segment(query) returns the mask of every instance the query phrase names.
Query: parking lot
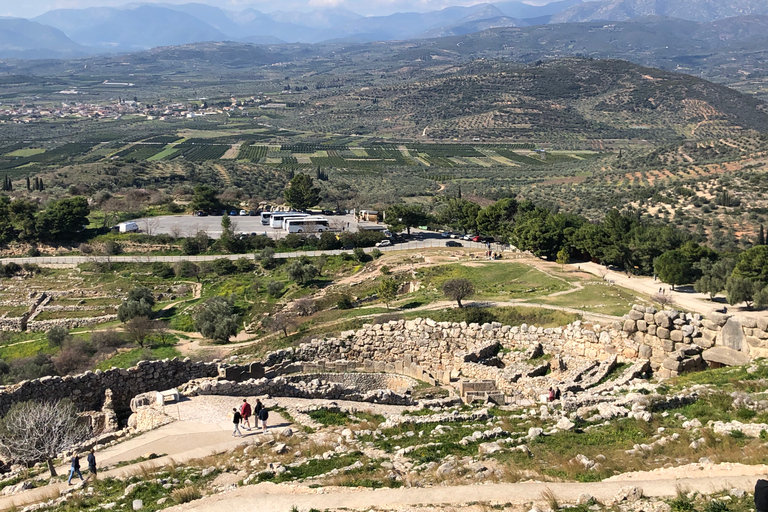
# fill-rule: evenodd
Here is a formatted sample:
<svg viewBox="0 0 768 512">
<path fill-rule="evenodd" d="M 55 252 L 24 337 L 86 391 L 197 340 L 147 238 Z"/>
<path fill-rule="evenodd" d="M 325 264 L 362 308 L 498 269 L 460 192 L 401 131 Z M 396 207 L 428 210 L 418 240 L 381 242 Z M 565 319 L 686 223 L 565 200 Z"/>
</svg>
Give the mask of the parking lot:
<svg viewBox="0 0 768 512">
<path fill-rule="evenodd" d="M 202 216 L 188 215 L 174 215 L 135 219 L 141 233 L 154 235 L 161 234 L 169 234 L 175 237 L 190 237 L 195 235 L 200 231 L 206 232 L 210 238 L 218 239 L 222 231 L 221 224 L 222 216 Z M 235 233 L 258 234 L 268 236 L 275 239 L 280 239 L 288 233 L 281 229 L 275 229 L 269 226 L 262 225 L 260 216 L 230 216 Z M 375 223 L 359 222 L 349 213 L 344 215 L 329 215 L 325 216 L 329 221 L 331 229 L 337 231 L 350 231 L 355 232 L 365 226 L 375 226 Z"/>
</svg>

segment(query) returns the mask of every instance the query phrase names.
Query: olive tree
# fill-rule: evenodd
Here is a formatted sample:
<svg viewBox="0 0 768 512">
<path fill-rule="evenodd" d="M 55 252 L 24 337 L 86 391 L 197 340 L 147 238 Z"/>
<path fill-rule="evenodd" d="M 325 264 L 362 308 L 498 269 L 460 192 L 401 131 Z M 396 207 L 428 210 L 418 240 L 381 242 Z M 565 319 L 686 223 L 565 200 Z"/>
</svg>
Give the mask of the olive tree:
<svg viewBox="0 0 768 512">
<path fill-rule="evenodd" d="M 77 409 L 69 399 L 43 402 L 31 401 L 14 404 L 0 422 L 0 453 L 6 462 L 30 465 L 40 461 L 46 461 L 51 477 L 57 476 L 53 463 L 58 454 L 71 449 L 90 435 L 89 428 L 78 422 Z"/>
<path fill-rule="evenodd" d="M 219 296 L 207 300 L 195 317 L 195 324 L 198 331 L 206 337 L 222 343 L 228 343 L 231 337 L 237 334 L 239 323 L 239 317 L 234 311 L 234 302 L 230 297 L 229 299 Z"/>
<path fill-rule="evenodd" d="M 475 292 L 473 283 L 467 279 L 453 279 L 445 282 L 442 287 L 442 291 L 446 297 L 452 300 L 456 300 L 459 308 L 463 307 L 461 300 L 472 295 Z"/>
</svg>

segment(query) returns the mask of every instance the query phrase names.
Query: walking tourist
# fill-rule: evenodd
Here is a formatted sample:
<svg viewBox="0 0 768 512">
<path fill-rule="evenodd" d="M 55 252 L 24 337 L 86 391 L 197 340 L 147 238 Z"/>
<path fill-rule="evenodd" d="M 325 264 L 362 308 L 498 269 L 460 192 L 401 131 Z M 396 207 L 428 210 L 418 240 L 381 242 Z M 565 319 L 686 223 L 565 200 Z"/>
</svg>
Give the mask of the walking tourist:
<svg viewBox="0 0 768 512">
<path fill-rule="evenodd" d="M 239 427 L 242 417 L 240 413 L 237 409 L 238 408 L 233 408 L 233 414 L 234 412 L 233 419 L 234 429 L 232 434 L 233 438 L 234 436 L 238 436 L 242 437 L 242 433 L 240 432 Z"/>
<path fill-rule="evenodd" d="M 84 480 L 82 474 L 80 470 L 80 459 L 78 454 L 74 451 L 71 461 L 71 465 L 70 472 L 68 480 L 68 485 L 71 485 L 71 481 L 75 473 L 80 477 L 81 481 Z"/>
<path fill-rule="evenodd" d="M 252 410 L 251 409 L 251 405 L 246 401 L 248 400 L 244 398 L 240 409 L 240 413 L 242 417 L 242 423 L 245 429 L 249 431 L 251 430 L 250 425 L 249 419 L 251 415 Z"/>
<path fill-rule="evenodd" d="M 261 423 L 262 428 L 262 432 L 265 434 L 267 433 L 267 429 L 268 411 L 266 407 L 262 407 L 260 411 L 258 416 Z"/>
</svg>

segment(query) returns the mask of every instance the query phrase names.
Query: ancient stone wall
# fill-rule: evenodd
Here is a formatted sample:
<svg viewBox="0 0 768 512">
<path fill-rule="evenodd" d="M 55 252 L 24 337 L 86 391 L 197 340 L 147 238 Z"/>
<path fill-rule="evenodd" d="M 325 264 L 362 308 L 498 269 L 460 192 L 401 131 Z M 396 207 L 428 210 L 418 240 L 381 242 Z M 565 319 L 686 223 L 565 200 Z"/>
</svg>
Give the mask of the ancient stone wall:
<svg viewBox="0 0 768 512">
<path fill-rule="evenodd" d="M 745 364 L 755 357 L 768 357 L 768 315 L 757 320 L 715 312 L 709 313 L 705 319 L 697 314 L 684 314 L 674 310 L 658 310 L 636 305 L 624 318 L 621 328 L 626 335 L 632 336 L 639 347 L 639 356 L 650 360 L 653 368 L 663 377 L 675 376 L 682 372 L 704 369 L 708 365 L 732 365 Z"/>
<path fill-rule="evenodd" d="M 182 360 L 174 359 L 159 361 L 142 361 L 137 366 L 127 369 L 114 369 L 103 371 L 88 372 L 79 375 L 60 377 L 46 377 L 0 388 L 0 415 L 4 415 L 13 404 L 26 401 L 46 399 L 51 400 L 70 398 L 80 410 L 100 410 L 103 404 L 106 389 L 112 389 L 115 412 L 119 414 L 126 414 L 130 412 L 130 400 L 136 395 L 144 392 L 167 389 L 178 386 L 192 379 L 219 376 L 218 364 L 192 362 L 188 359 Z"/>
</svg>

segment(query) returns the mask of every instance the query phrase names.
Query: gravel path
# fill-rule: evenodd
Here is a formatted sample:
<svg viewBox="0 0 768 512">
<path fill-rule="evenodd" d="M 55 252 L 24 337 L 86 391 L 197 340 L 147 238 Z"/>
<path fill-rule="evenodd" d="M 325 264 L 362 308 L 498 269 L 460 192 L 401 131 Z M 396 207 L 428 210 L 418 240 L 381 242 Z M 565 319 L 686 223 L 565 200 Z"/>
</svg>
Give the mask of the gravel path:
<svg viewBox="0 0 768 512">
<path fill-rule="evenodd" d="M 175 512 L 193 510 L 199 512 L 216 512 L 234 507 L 249 509 L 257 509 L 261 512 L 284 512 L 294 507 L 303 510 L 313 508 L 321 510 L 368 510 L 374 507 L 393 509 L 419 504 L 452 505 L 470 502 L 490 502 L 520 504 L 537 504 L 541 507 L 548 508 L 541 495 L 547 489 L 551 490 L 561 502 L 575 502 L 581 493 L 588 493 L 600 501 L 610 501 L 622 487 L 629 485 L 640 487 L 647 497 L 674 497 L 678 487 L 707 494 L 734 488 L 752 492 L 756 479 L 755 475 L 743 476 L 732 470 L 728 477 L 701 476 L 694 478 L 675 478 L 660 480 L 634 479 L 630 482 L 558 483 L 529 482 L 509 484 L 485 484 L 458 486 L 441 486 L 426 488 L 405 488 L 395 489 L 327 488 L 313 489 L 303 486 L 278 485 L 267 483 L 239 488 L 233 491 L 212 496 L 167 510 Z"/>
</svg>

